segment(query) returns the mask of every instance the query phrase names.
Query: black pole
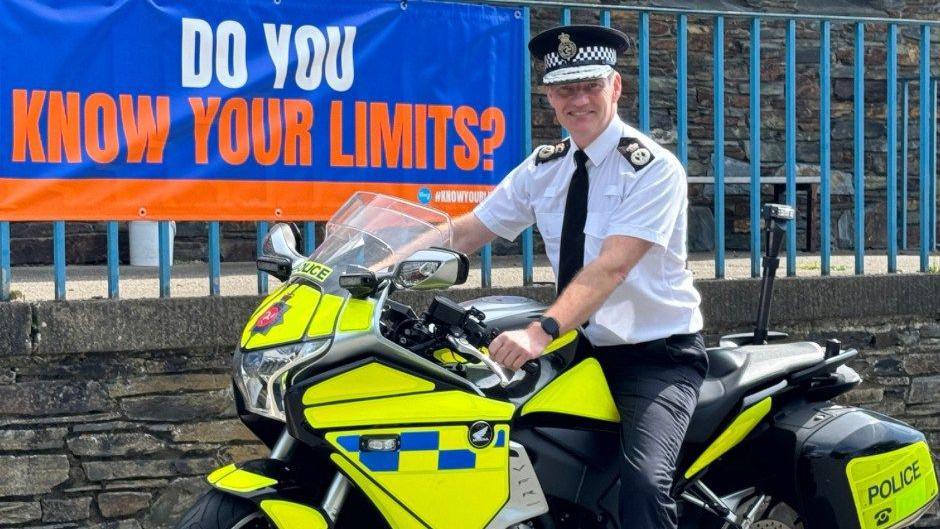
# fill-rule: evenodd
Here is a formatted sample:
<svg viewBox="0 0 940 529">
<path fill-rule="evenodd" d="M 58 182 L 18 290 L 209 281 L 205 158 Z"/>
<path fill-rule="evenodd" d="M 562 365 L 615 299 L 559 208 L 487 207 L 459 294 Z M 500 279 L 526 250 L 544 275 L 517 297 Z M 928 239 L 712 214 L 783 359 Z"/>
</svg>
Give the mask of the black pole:
<svg viewBox="0 0 940 529">
<path fill-rule="evenodd" d="M 762 280 L 757 319 L 752 344 L 765 344 L 768 333 L 768 326 L 775 275 L 780 261 L 778 255 L 785 234 L 786 222 L 792 221 L 795 215 L 793 208 L 785 205 L 771 204 L 766 204 L 763 209 L 763 215 L 768 243 L 762 261 Z"/>
</svg>

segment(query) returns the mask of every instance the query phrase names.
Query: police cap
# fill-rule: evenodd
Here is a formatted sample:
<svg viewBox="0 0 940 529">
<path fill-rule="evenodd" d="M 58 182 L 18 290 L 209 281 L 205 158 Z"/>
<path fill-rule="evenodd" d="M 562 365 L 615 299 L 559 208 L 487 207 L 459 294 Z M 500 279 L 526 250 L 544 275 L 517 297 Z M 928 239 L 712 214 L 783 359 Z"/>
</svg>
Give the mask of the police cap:
<svg viewBox="0 0 940 529">
<path fill-rule="evenodd" d="M 589 25 L 570 25 L 552 28 L 533 37 L 528 44 L 529 51 L 537 58 L 544 62 L 543 84 L 552 85 L 579 82 L 603 78 L 610 74 L 616 64 L 618 52 L 624 51 L 627 46 L 627 38 L 625 34 L 617 30 L 605 27 Z"/>
</svg>

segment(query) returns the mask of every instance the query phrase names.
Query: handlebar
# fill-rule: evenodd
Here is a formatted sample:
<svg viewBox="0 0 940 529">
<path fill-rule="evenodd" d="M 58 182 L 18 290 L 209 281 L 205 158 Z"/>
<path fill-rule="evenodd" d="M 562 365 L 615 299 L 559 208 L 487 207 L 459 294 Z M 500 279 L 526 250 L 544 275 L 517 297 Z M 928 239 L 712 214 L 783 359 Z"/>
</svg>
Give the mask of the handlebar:
<svg viewBox="0 0 940 529">
<path fill-rule="evenodd" d="M 501 385 L 505 387 L 510 383 L 515 373 L 501 366 L 487 355 L 480 352 L 479 348 L 488 347 L 499 331 L 488 327 L 484 322 L 485 314 L 474 307 L 465 308 L 447 298 L 440 296 L 436 296 L 428 308 L 424 315 L 425 320 L 446 329 L 446 340 L 451 347 L 463 355 L 483 363 L 495 374 L 499 377 Z M 539 366 L 537 361 L 532 360 L 524 364 L 522 368 L 527 374 L 538 373 Z"/>
</svg>

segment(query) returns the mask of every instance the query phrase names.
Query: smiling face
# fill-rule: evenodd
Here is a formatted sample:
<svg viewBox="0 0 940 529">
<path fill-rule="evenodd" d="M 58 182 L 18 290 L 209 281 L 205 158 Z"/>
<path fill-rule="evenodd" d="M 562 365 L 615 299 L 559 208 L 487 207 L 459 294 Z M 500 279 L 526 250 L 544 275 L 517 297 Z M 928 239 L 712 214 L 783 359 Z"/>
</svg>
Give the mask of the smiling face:
<svg viewBox="0 0 940 529">
<path fill-rule="evenodd" d="M 575 143 L 582 148 L 586 147 L 603 132 L 616 112 L 618 100 L 621 94 L 622 82 L 619 73 L 614 72 L 608 78 L 582 82 L 547 86 L 547 96 L 560 124 L 568 130 Z"/>
</svg>

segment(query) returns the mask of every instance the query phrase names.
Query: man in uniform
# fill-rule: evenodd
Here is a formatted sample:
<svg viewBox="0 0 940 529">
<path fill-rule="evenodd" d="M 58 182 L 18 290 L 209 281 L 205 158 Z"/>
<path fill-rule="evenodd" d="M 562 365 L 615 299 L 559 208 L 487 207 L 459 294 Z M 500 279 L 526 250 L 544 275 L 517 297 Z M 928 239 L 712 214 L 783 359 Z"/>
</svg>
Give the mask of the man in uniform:
<svg viewBox="0 0 940 529">
<path fill-rule="evenodd" d="M 539 356 L 553 337 L 584 325 L 584 332 L 604 370 L 621 417 L 621 485 L 620 516 L 623 526 L 633 529 L 674 529 L 677 525 L 676 502 L 669 496 L 679 452 L 707 367 L 701 329 L 700 296 L 693 287 L 691 273 L 686 270 L 687 188 L 685 171 L 674 155 L 623 121 L 616 114 L 623 81 L 615 69 L 617 54 L 626 48 L 626 35 L 616 30 L 594 26 L 564 26 L 545 31 L 530 40 L 529 50 L 545 64 L 543 83 L 558 121 L 571 135 L 557 144 L 540 147 L 513 170 L 475 210 L 454 222 L 454 248 L 469 254 L 497 236 L 512 240 L 533 223 L 537 225 L 556 276 L 558 297 L 540 321 L 520 330 L 505 332 L 494 339 L 489 350 L 495 360 L 514 369 Z"/>
</svg>

